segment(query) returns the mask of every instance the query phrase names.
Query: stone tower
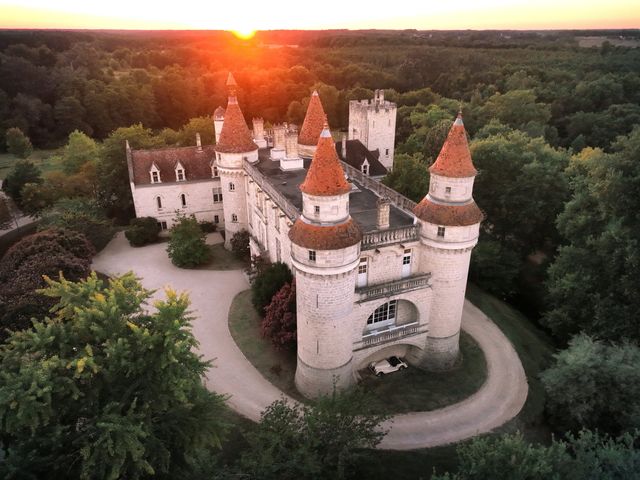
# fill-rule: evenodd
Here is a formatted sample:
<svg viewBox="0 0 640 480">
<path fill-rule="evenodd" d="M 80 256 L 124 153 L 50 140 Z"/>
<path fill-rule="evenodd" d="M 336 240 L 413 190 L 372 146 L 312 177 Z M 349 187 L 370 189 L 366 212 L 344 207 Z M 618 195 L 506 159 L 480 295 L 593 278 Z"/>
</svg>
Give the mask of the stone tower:
<svg viewBox="0 0 640 480">
<path fill-rule="evenodd" d="M 245 175 L 242 163 L 246 160 L 253 163 L 258 161 L 258 147 L 253 141 L 245 120 L 238 104 L 236 96 L 237 85 L 231 73 L 228 78 L 227 85 L 229 93 L 227 106 L 220 136 L 215 147 L 217 165 L 224 199 L 223 206 L 225 225 L 225 248 L 230 249 L 232 235 L 241 230 L 247 229 L 247 217 Z"/>
<path fill-rule="evenodd" d="M 289 232 L 291 243 L 291 258 L 295 273 L 297 294 L 297 330 L 298 344 L 295 382 L 298 389 L 304 396 L 311 397 L 332 393 L 334 387 L 344 389 L 354 383 L 352 359 L 352 327 L 350 322 L 362 234 L 359 227 L 349 215 L 349 199 L 350 185 L 346 180 L 328 127 L 325 123 L 304 182 L 300 185 L 303 201 L 302 215 L 297 219 Z"/>
<path fill-rule="evenodd" d="M 311 158 L 315 151 L 319 136 L 324 127 L 326 120 L 326 116 L 317 91 L 314 91 L 311 96 L 303 124 L 300 130 L 298 140 L 300 155 L 306 158 Z"/>
<path fill-rule="evenodd" d="M 370 151 L 379 150 L 380 155 L 379 160 L 387 169 L 392 170 L 394 157 L 395 131 L 397 108 L 396 103 L 384 100 L 384 90 L 376 90 L 373 101 L 365 100 L 353 100 L 349 102 L 349 140 L 360 140 Z"/>
<path fill-rule="evenodd" d="M 473 166 L 462 118 L 459 113 L 437 158 L 430 170 L 429 192 L 413 211 L 421 224 L 420 234 L 422 247 L 421 258 L 421 271 L 430 271 L 432 275 L 433 300 L 430 313 L 429 332 L 422 362 L 424 368 L 431 370 L 445 370 L 451 368 L 457 359 L 459 351 L 459 336 L 471 251 L 478 241 L 479 227 L 484 216 L 472 198 L 473 186 L 477 171 Z"/>
</svg>

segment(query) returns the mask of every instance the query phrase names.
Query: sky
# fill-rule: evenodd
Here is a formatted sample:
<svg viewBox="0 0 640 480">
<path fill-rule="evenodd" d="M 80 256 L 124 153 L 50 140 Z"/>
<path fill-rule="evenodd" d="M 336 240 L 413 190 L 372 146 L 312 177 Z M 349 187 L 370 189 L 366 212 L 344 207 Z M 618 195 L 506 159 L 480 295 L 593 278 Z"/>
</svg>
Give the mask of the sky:
<svg viewBox="0 0 640 480">
<path fill-rule="evenodd" d="M 231 0 L 158 0 L 150 1 L 128 0 L 23 0 L 19 2 L 0 0 L 0 28 L 139 29 L 202 29 L 243 31 L 277 29 L 323 29 L 338 28 L 361 29 L 551 29 L 640 28 L 640 0 L 394 0 L 383 2 L 379 0 L 325 0 L 306 3 L 302 0 L 269 0 L 240 2 Z"/>
</svg>

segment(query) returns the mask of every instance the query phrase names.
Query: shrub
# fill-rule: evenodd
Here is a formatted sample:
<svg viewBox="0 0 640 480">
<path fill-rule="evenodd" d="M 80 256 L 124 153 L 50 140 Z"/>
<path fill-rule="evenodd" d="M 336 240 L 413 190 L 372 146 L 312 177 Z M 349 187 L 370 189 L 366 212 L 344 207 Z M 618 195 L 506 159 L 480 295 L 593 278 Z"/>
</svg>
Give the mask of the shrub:
<svg viewBox="0 0 640 480">
<path fill-rule="evenodd" d="M 21 191 L 26 184 L 38 184 L 42 183 L 41 172 L 35 164 L 26 160 L 21 160 L 16 162 L 3 183 L 3 190 L 18 203 L 20 203 L 21 197 Z"/>
<path fill-rule="evenodd" d="M 230 240 L 232 252 L 236 255 L 237 258 L 244 260 L 248 260 L 250 255 L 250 251 L 249 247 L 250 233 L 246 230 L 241 230 L 235 233 Z"/>
<path fill-rule="evenodd" d="M 205 235 L 194 216 L 188 217 L 180 216 L 177 223 L 171 228 L 169 244 L 166 249 L 173 264 L 182 268 L 192 268 L 200 265 L 208 261 L 211 255 L 211 251 L 205 241 Z"/>
<path fill-rule="evenodd" d="M 160 228 L 156 219 L 152 217 L 143 217 L 132 219 L 129 226 L 125 231 L 125 235 L 131 246 L 141 246 L 156 242 L 158 239 Z"/>
<path fill-rule="evenodd" d="M 287 265 L 280 262 L 267 265 L 263 270 L 257 273 L 251 286 L 252 292 L 252 303 L 260 315 L 264 315 L 266 306 L 270 303 L 275 294 L 287 283 L 291 283 L 293 279 L 292 274 Z"/>
<path fill-rule="evenodd" d="M 33 151 L 33 147 L 29 138 L 18 128 L 14 127 L 8 129 L 6 132 L 6 143 L 8 152 L 20 158 L 25 159 L 30 156 Z"/>
<path fill-rule="evenodd" d="M 218 226 L 214 223 L 209 221 L 200 221 L 199 224 L 203 232 L 208 233 L 212 233 L 216 231 Z"/>
<path fill-rule="evenodd" d="M 75 231 L 84 234 L 98 252 L 105 247 L 114 235 L 115 231 L 111 222 L 106 216 L 104 212 L 95 201 L 84 198 L 74 198 L 72 199 L 63 199 L 59 200 L 51 207 L 45 210 L 41 214 L 41 229 L 56 227 Z"/>
<path fill-rule="evenodd" d="M 295 280 L 291 283 L 286 283 L 273 297 L 271 301 L 265 308 L 265 316 L 261 324 L 263 336 L 269 338 L 276 349 L 287 349 L 294 348 L 296 344 L 296 295 Z"/>
</svg>

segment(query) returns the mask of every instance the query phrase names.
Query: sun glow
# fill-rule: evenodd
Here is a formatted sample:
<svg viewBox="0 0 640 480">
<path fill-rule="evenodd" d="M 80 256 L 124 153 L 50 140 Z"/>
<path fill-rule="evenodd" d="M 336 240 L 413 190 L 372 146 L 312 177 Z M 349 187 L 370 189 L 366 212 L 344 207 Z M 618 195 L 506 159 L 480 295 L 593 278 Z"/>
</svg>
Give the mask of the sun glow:
<svg viewBox="0 0 640 480">
<path fill-rule="evenodd" d="M 233 35 L 240 39 L 245 40 L 251 39 L 256 33 L 256 29 L 242 28 L 240 29 L 232 30 Z"/>
</svg>

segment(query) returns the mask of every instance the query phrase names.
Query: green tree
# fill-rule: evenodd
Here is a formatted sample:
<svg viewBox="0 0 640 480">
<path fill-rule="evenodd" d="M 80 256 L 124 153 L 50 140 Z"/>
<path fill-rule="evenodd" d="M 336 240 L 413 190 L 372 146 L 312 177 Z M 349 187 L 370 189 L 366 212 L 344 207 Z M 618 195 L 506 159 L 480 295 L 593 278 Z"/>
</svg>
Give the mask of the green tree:
<svg viewBox="0 0 640 480">
<path fill-rule="evenodd" d="M 542 127 L 547 125 L 551 117 L 549 106 L 543 103 L 538 103 L 536 96 L 533 90 L 512 90 L 503 94 L 497 93 L 488 99 L 482 110 L 483 116 L 488 119 L 496 119 L 505 124 L 517 129 L 527 130 L 535 125 Z"/>
<path fill-rule="evenodd" d="M 111 221 L 106 218 L 104 211 L 94 200 L 83 198 L 64 198 L 57 201 L 50 207 L 44 210 L 40 214 L 40 224 L 39 228 L 44 229 L 55 227 L 75 231 L 84 234 L 89 240 L 98 252 L 103 249 L 111 239 L 115 232 Z"/>
<path fill-rule="evenodd" d="M 256 310 L 260 315 L 264 315 L 265 309 L 271 302 L 275 294 L 287 283 L 291 283 L 293 279 L 292 273 L 286 264 L 279 262 L 266 264 L 260 267 L 251 285 L 252 293 L 252 302 Z"/>
<path fill-rule="evenodd" d="M 181 128 L 178 134 L 178 144 L 181 146 L 196 146 L 196 133 L 200 134 L 202 145 L 211 145 L 215 144 L 215 134 L 213 118 L 212 116 L 203 116 L 201 117 L 191 118 L 188 123 Z"/>
<path fill-rule="evenodd" d="M 8 129 L 5 134 L 6 138 L 7 151 L 12 154 L 20 158 L 25 159 L 29 157 L 33 151 L 33 147 L 30 140 L 19 128 L 14 127 Z"/>
<path fill-rule="evenodd" d="M 160 231 L 160 227 L 156 219 L 152 217 L 142 217 L 138 218 L 132 219 L 128 227 L 125 231 L 125 236 L 132 246 L 141 246 L 156 242 L 158 239 Z"/>
<path fill-rule="evenodd" d="M 368 450 L 378 445 L 386 433 L 380 426 L 387 416 L 371 414 L 368 399 L 358 390 L 349 393 L 337 394 L 320 398 L 312 405 L 290 404 L 283 400 L 276 401 L 264 411 L 256 431 L 248 435 L 249 447 L 241 458 L 241 468 L 253 478 L 264 480 L 283 480 L 327 478 L 338 479 L 353 478 L 355 465 L 371 454 Z"/>
<path fill-rule="evenodd" d="M 521 434 L 483 437 L 476 438 L 469 443 L 463 443 L 457 449 L 459 464 L 457 472 L 431 476 L 433 480 L 562 480 L 619 480 L 636 478 L 640 464 L 640 451 L 635 448 L 635 444 L 638 440 L 638 434 L 627 434 L 618 438 L 613 438 L 590 431 L 582 431 L 576 436 L 569 435 L 566 441 L 553 440 L 549 446 L 533 445 L 524 440 Z"/>
<path fill-rule="evenodd" d="M 152 296 L 131 273 L 111 280 L 106 285 L 94 274 L 79 283 L 48 280 L 44 295 L 58 299 L 52 318 L 34 324 L 33 329 L 13 334 L 0 351 L 0 421 L 5 458 L 0 473 L 27 478 L 136 479 L 152 477 L 187 478 L 191 455 L 198 449 L 218 446 L 226 430 L 223 397 L 207 391 L 203 384 L 205 371 L 210 365 L 194 352 L 197 343 L 191 331 L 187 296 L 166 290 L 166 300 L 156 302 L 153 314 L 144 305 Z"/>
<path fill-rule="evenodd" d="M 383 178 L 382 183 L 397 191 L 413 201 L 418 202 L 425 196 L 428 190 L 429 182 L 429 172 L 426 164 L 422 161 L 418 155 L 397 154 L 394 159 L 394 169 Z"/>
<path fill-rule="evenodd" d="M 469 274 L 469 279 L 484 289 L 502 298 L 506 298 L 516 292 L 516 282 L 521 268 L 522 260 L 519 254 L 502 245 L 489 237 L 483 235 L 478 244 L 474 249 L 472 253 Z"/>
<path fill-rule="evenodd" d="M 598 150 L 586 149 L 573 158 L 568 172 L 571 184 L 572 196 L 557 221 L 558 229 L 565 241 L 549 270 L 548 287 L 550 308 L 543 320 L 556 336 L 565 339 L 582 330 L 591 335 L 615 341 L 625 338 L 635 341 L 640 341 L 640 323 L 636 320 L 640 306 L 640 298 L 637 294 L 637 282 L 640 277 L 640 219 L 636 213 L 640 208 L 640 162 L 640 128 L 636 128 L 629 136 L 620 138 L 614 146 L 615 152 L 608 154 Z"/>
<path fill-rule="evenodd" d="M 555 363 L 540 376 L 547 396 L 547 410 L 555 427 L 560 430 L 596 429 L 614 434 L 640 427 L 640 347 L 631 344 L 613 345 L 595 340 L 584 334 L 574 337 L 569 343 L 569 347 L 555 355 Z"/>
<path fill-rule="evenodd" d="M 85 163 L 92 162 L 97 162 L 98 154 L 98 147 L 95 141 L 82 132 L 75 130 L 69 136 L 68 142 L 64 150 L 62 161 L 63 171 L 68 174 L 74 174 L 78 172 Z"/>
<path fill-rule="evenodd" d="M 9 196 L 19 204 L 21 200 L 23 187 L 27 184 L 38 184 L 42 183 L 41 171 L 35 166 L 35 164 L 27 160 L 21 160 L 16 162 L 3 183 L 3 189 Z"/>
<path fill-rule="evenodd" d="M 170 237 L 167 249 L 168 254 L 173 264 L 182 268 L 193 268 L 207 262 L 211 257 L 211 251 L 206 242 L 206 235 L 202 230 L 195 216 L 179 216 L 177 221 L 170 231 Z"/>
<path fill-rule="evenodd" d="M 250 252 L 249 244 L 250 238 L 250 233 L 246 230 L 240 230 L 233 235 L 230 241 L 232 251 L 238 259 L 249 260 Z"/>
</svg>

